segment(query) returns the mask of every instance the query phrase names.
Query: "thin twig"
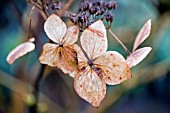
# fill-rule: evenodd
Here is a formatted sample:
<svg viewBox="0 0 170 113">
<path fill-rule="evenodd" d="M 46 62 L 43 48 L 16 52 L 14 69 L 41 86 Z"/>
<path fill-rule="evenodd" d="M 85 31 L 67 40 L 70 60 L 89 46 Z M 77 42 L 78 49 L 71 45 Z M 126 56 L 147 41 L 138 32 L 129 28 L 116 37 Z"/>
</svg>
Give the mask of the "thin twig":
<svg viewBox="0 0 170 113">
<path fill-rule="evenodd" d="M 67 4 L 64 6 L 63 10 L 61 10 L 61 13 L 59 15 L 60 17 L 63 16 L 63 15 L 68 8 L 70 7 L 74 0 L 69 0 Z"/>
<path fill-rule="evenodd" d="M 129 56 L 131 53 L 127 48 L 119 39 L 110 29 L 108 29 L 111 34 L 117 41 L 123 48 L 127 53 Z"/>
<path fill-rule="evenodd" d="M 33 5 L 37 8 L 38 12 L 40 13 L 44 20 L 46 20 L 48 16 L 46 13 L 46 12 L 43 11 L 43 6 L 42 6 L 36 2 L 32 0 L 27 0 L 27 2 Z"/>
<path fill-rule="evenodd" d="M 32 15 L 33 11 L 35 8 L 35 6 L 33 6 L 30 13 L 29 21 L 29 25 L 27 38 L 28 40 L 30 38 L 30 34 L 32 21 Z"/>
</svg>

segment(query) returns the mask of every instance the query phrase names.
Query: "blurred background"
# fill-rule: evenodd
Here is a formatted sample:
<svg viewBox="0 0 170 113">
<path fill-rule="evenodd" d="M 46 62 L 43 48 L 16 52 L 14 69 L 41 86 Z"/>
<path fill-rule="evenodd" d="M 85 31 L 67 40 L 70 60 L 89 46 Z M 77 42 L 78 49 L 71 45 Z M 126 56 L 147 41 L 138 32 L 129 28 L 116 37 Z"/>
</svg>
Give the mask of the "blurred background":
<svg viewBox="0 0 170 113">
<path fill-rule="evenodd" d="M 118 6 L 114 13 L 114 20 L 111 29 L 127 47 L 131 51 L 134 40 L 139 30 L 148 19 L 152 19 L 152 29 L 151 34 L 147 40 L 140 47 L 151 46 L 153 49 L 149 55 L 138 65 L 132 69 L 133 74 L 133 78 L 119 85 L 113 86 L 107 86 L 107 94 L 105 98 L 98 109 L 95 108 L 80 98 L 75 92 L 73 86 L 73 79 L 67 75 L 64 75 L 59 69 L 46 66 L 44 71 L 43 78 L 40 82 L 39 87 L 40 88 L 37 107 L 38 113 L 170 113 L 170 0 L 114 0 L 117 2 Z M 32 18 L 32 26 L 31 35 L 36 38 L 35 45 L 36 43 L 36 49 L 32 52 L 22 57 L 11 65 L 6 62 L 6 58 L 9 52 L 19 44 L 27 40 L 27 36 L 29 23 L 29 16 L 32 5 L 24 0 L 0 0 L 0 78 L 0 113 L 31 113 L 29 109 L 35 104 L 35 99 L 33 95 L 33 85 L 41 68 L 41 65 L 37 59 L 42 51 L 43 44 L 47 42 L 48 38 L 45 34 L 43 27 L 44 20 L 36 8 L 34 11 Z M 112 36 L 108 33 L 109 46 L 108 50 L 115 50 L 126 56 L 125 52 Z M 77 13 L 81 0 L 74 0 L 68 10 Z M 61 18 L 69 25 L 71 22 L 66 17 Z M 69 1 L 62 0 L 63 5 Z"/>
</svg>

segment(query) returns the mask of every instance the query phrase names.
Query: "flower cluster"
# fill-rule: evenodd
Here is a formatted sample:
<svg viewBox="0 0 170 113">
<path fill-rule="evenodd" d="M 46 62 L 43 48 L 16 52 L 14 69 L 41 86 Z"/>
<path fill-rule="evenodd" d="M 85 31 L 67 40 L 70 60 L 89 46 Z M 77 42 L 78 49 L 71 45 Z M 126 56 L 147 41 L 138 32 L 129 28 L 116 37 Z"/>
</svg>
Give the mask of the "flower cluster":
<svg viewBox="0 0 170 113">
<path fill-rule="evenodd" d="M 117 4 L 113 1 L 107 2 L 102 0 L 98 1 L 92 1 L 84 0 L 80 5 L 78 14 L 70 14 L 69 18 L 75 25 L 67 27 L 60 17 L 55 14 L 50 15 L 47 19 L 44 25 L 44 30 L 49 38 L 53 43 L 48 43 L 44 44 L 42 53 L 39 58 L 40 63 L 59 68 L 65 73 L 69 75 L 74 78 L 74 86 L 75 90 L 80 97 L 87 101 L 95 107 L 99 107 L 100 103 L 104 98 L 106 94 L 106 84 L 110 85 L 114 85 L 119 84 L 132 77 L 130 68 L 136 65 L 144 59 L 148 55 L 152 48 L 150 47 L 145 47 L 138 49 L 139 45 L 150 35 L 151 25 L 151 20 L 147 21 L 138 34 L 136 38 L 134 43 L 132 52 L 128 55 L 126 60 L 119 52 L 115 51 L 107 51 L 108 47 L 108 41 L 106 29 L 103 20 L 110 22 L 109 28 L 113 20 L 113 15 L 111 11 L 116 9 Z M 18 58 L 35 49 L 34 38 L 23 43 L 18 46 L 8 55 L 7 60 L 8 63 L 11 64 Z M 80 37 L 80 41 L 82 49 L 76 43 L 79 37 L 79 30 L 83 32 Z M 59 10 L 60 2 L 52 5 L 52 9 Z"/>
<path fill-rule="evenodd" d="M 69 18 L 73 23 L 78 25 L 80 29 L 80 31 L 82 31 L 88 27 L 90 25 L 98 20 L 107 20 L 105 21 L 109 22 L 109 26 L 106 28 L 109 28 L 110 27 L 112 22 L 113 22 L 113 16 L 112 11 L 116 9 L 117 5 L 114 1 L 109 1 L 109 2 L 102 0 L 93 1 L 87 0 L 85 0 L 80 4 L 79 11 L 77 14 L 71 14 L 70 13 Z"/>
</svg>

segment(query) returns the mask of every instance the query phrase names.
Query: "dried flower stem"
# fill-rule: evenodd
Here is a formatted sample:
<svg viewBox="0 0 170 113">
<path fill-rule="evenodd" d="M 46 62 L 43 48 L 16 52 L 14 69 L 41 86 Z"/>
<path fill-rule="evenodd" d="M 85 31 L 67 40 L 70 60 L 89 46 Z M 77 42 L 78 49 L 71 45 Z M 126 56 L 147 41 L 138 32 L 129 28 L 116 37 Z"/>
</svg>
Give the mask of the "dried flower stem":
<svg viewBox="0 0 170 113">
<path fill-rule="evenodd" d="M 64 6 L 63 10 L 61 10 L 61 13 L 59 15 L 60 17 L 63 16 L 63 15 L 65 12 L 70 6 L 73 2 L 75 0 L 69 0 L 67 4 Z"/>
<path fill-rule="evenodd" d="M 33 6 L 30 13 L 29 21 L 29 25 L 27 38 L 28 40 L 30 37 L 30 33 L 32 20 L 32 15 L 33 11 L 35 8 L 35 6 Z"/>
<path fill-rule="evenodd" d="M 37 2 L 33 0 L 27 0 L 27 2 L 33 5 L 37 8 L 38 12 L 40 13 L 44 20 L 46 20 L 48 16 L 44 10 L 43 5 L 38 3 L 39 2 Z"/>
<path fill-rule="evenodd" d="M 119 39 L 109 28 L 108 30 L 111 34 L 117 41 L 123 48 L 127 53 L 129 56 L 131 53 L 127 48 Z"/>
</svg>

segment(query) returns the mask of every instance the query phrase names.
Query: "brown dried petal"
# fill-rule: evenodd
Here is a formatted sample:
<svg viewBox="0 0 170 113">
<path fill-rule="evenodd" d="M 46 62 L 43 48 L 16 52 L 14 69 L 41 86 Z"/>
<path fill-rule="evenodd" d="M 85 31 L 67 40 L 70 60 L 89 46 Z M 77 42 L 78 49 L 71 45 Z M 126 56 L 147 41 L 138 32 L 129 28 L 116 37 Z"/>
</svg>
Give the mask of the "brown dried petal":
<svg viewBox="0 0 170 113">
<path fill-rule="evenodd" d="M 68 73 L 74 72 L 77 68 L 78 62 L 77 53 L 75 49 L 74 50 L 74 45 L 70 45 L 72 46 L 66 46 L 60 47 L 60 50 L 58 54 L 59 62 L 58 60 L 59 64 L 59 68 L 63 70 L 63 72 Z"/>
<path fill-rule="evenodd" d="M 56 44 L 46 43 L 45 45 L 44 43 L 43 50 L 43 51 L 39 58 L 40 63 L 49 65 L 50 66 L 58 66 L 58 56 L 59 46 Z"/>
<path fill-rule="evenodd" d="M 123 56 L 117 52 L 115 51 L 109 51 L 107 52 L 101 56 L 97 58 L 94 62 L 95 65 L 97 70 L 96 72 L 105 82 L 106 83 L 110 85 L 113 85 L 118 84 L 132 77 L 130 69 L 125 60 Z"/>
<path fill-rule="evenodd" d="M 74 86 L 75 90 L 79 96 L 88 102 L 93 105 L 93 106 L 98 108 L 101 102 L 104 98 L 106 94 L 106 85 L 98 75 L 92 70 L 91 69 L 89 66 L 85 65 L 84 64 L 85 70 L 86 71 L 82 71 L 75 76 L 74 81 Z"/>
</svg>

